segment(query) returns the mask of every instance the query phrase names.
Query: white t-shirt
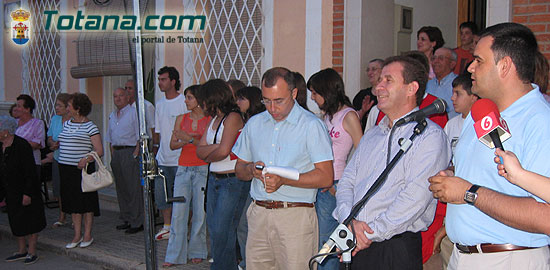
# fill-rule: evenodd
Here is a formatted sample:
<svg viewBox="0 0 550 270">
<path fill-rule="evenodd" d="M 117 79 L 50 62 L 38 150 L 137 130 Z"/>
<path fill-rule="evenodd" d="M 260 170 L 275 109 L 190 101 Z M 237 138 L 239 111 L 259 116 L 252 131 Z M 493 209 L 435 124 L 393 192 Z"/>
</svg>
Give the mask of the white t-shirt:
<svg viewBox="0 0 550 270">
<path fill-rule="evenodd" d="M 460 114 L 450 119 L 446 124 L 444 128 L 445 133 L 446 133 L 448 138 L 451 145 L 453 156 L 455 152 L 456 143 L 457 145 L 459 138 L 459 137 L 461 133 L 464 121 L 464 118 L 462 118 L 462 114 Z"/>
<path fill-rule="evenodd" d="M 177 116 L 188 112 L 185 102 L 185 98 L 182 94 L 177 97 L 169 100 L 164 97 L 157 102 L 155 112 L 155 133 L 160 133 L 160 147 L 156 156 L 159 165 L 166 166 L 178 166 L 178 159 L 182 149 L 171 150 L 169 146 L 172 134 Z"/>
</svg>

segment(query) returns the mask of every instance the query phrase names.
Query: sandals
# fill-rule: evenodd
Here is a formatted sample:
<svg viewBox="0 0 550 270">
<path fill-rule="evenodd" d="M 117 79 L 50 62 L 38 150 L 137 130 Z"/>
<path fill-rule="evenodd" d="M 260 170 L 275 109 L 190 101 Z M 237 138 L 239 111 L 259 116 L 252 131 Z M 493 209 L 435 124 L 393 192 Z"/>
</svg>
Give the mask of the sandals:
<svg viewBox="0 0 550 270">
<path fill-rule="evenodd" d="M 176 266 L 176 264 L 168 263 L 169 262 L 164 262 L 162 265 L 163 268 L 168 268 Z"/>
<path fill-rule="evenodd" d="M 198 264 L 202 263 L 203 259 L 199 258 L 192 258 L 191 261 L 193 264 Z"/>
<path fill-rule="evenodd" d="M 52 226 L 56 228 L 65 226 L 67 224 L 65 223 L 66 222 L 56 221 Z"/>
</svg>

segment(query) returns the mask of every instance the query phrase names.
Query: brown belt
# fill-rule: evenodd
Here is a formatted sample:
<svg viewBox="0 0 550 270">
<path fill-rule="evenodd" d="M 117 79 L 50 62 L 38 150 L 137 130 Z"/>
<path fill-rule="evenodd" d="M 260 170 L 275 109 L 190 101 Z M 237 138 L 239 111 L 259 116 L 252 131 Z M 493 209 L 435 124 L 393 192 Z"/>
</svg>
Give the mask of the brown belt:
<svg viewBox="0 0 550 270">
<path fill-rule="evenodd" d="M 466 245 L 455 244 L 458 250 L 462 253 L 490 253 L 510 251 L 523 250 L 537 248 L 535 247 L 528 247 L 518 246 L 511 244 L 482 244 L 474 246 L 464 246 Z"/>
<path fill-rule="evenodd" d="M 314 203 L 294 202 L 273 201 L 261 201 L 255 200 L 254 202 L 259 206 L 261 206 L 267 209 L 289 208 L 292 207 L 307 207 L 311 208 L 314 207 Z"/>
</svg>

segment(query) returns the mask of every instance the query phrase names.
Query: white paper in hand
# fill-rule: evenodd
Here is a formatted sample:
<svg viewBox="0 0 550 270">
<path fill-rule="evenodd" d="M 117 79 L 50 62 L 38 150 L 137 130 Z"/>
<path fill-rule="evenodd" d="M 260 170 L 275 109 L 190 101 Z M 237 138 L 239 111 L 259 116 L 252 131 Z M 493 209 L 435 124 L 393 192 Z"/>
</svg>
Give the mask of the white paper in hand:
<svg viewBox="0 0 550 270">
<path fill-rule="evenodd" d="M 274 174 L 279 176 L 285 178 L 292 180 L 298 180 L 300 174 L 298 170 L 292 167 L 286 167 L 272 166 L 270 167 L 264 167 L 264 168 L 262 172 L 265 176 L 265 173 Z"/>
</svg>

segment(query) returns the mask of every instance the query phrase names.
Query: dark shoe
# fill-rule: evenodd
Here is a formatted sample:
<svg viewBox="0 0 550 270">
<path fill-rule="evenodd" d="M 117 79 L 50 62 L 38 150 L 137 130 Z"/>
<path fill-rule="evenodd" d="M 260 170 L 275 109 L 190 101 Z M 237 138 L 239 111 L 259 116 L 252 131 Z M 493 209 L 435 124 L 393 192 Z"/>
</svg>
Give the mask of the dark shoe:
<svg viewBox="0 0 550 270">
<path fill-rule="evenodd" d="M 6 258 L 5 261 L 7 262 L 11 262 L 25 259 L 28 253 L 15 253 L 11 256 Z"/>
<path fill-rule="evenodd" d="M 130 228 L 131 227 L 129 223 L 127 222 L 123 222 L 125 223 L 116 226 L 116 229 L 119 230 L 125 230 Z"/>
<path fill-rule="evenodd" d="M 126 234 L 133 234 L 143 231 L 144 229 L 143 225 L 138 227 L 132 228 L 130 228 L 125 231 Z"/>
<path fill-rule="evenodd" d="M 35 263 L 38 259 L 38 256 L 30 254 L 28 254 L 25 259 L 23 263 L 27 265 Z"/>
</svg>

